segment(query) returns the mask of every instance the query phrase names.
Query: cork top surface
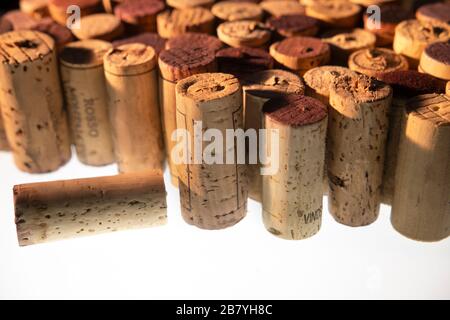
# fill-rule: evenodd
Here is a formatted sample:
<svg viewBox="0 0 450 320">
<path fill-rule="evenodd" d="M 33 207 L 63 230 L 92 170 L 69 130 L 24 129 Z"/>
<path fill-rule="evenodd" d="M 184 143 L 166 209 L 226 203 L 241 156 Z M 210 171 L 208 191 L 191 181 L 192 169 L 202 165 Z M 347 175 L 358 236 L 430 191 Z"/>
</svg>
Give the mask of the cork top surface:
<svg viewBox="0 0 450 320">
<path fill-rule="evenodd" d="M 215 0 L 167 0 L 167 4 L 170 6 L 174 8 L 181 9 L 194 7 L 203 6 L 208 6 L 214 3 Z"/>
<path fill-rule="evenodd" d="M 141 18 L 149 16 L 153 16 L 157 14 L 165 9 L 165 5 L 164 1 L 156 0 L 134 0 L 132 1 L 126 1 L 121 3 L 114 8 L 114 14 L 122 20 L 129 22 L 137 22 L 134 20 Z"/>
<path fill-rule="evenodd" d="M 2 19 L 6 20 L 11 24 L 12 30 L 31 30 L 35 28 L 37 24 L 37 20 L 33 18 L 29 15 L 19 10 L 13 10 L 8 12 L 2 16 Z"/>
<path fill-rule="evenodd" d="M 450 4 L 448 3 L 432 3 L 434 4 L 429 4 L 421 6 L 417 11 L 417 15 L 419 16 L 420 15 L 446 23 L 450 23 Z"/>
<path fill-rule="evenodd" d="M 362 29 L 357 28 L 347 32 L 339 33 L 331 37 L 323 39 L 328 43 L 340 48 L 349 50 L 369 47 L 374 47 L 376 40 L 376 36 L 369 31 Z"/>
<path fill-rule="evenodd" d="M 226 48 L 221 50 L 216 53 L 216 57 L 218 62 L 220 72 L 230 73 L 236 75 L 244 73 L 250 73 L 273 68 L 274 62 L 269 53 L 264 50 L 256 48 L 241 47 L 237 48 Z"/>
<path fill-rule="evenodd" d="M 380 81 L 374 79 L 365 75 L 358 74 L 353 76 L 345 75 L 341 77 L 337 77 L 331 87 L 330 93 L 338 95 L 343 99 L 350 99 L 359 103 L 374 102 L 388 98 L 392 94 L 392 90 L 390 86 Z"/>
<path fill-rule="evenodd" d="M 150 46 L 154 49 L 158 55 L 164 48 L 166 44 L 166 39 L 165 39 L 161 37 L 156 33 L 148 32 L 147 33 L 143 33 L 133 36 L 113 41 L 113 46 L 116 47 L 126 44 L 137 43 L 146 44 L 144 45 Z"/>
<path fill-rule="evenodd" d="M 319 39 L 310 37 L 294 37 L 288 38 L 279 42 L 274 45 L 275 50 L 279 53 L 287 56 L 301 58 L 307 58 L 314 57 L 325 54 L 330 50 L 329 45 L 325 43 Z"/>
<path fill-rule="evenodd" d="M 302 79 L 297 75 L 287 71 L 283 70 L 278 70 L 274 69 L 272 70 L 266 70 L 255 73 L 249 75 L 243 79 L 243 87 L 245 91 L 265 91 L 276 92 L 291 93 L 304 94 L 304 85 Z"/>
<path fill-rule="evenodd" d="M 46 33 L 52 36 L 58 46 L 66 44 L 74 40 L 74 37 L 71 31 L 67 28 L 57 23 L 49 17 L 47 17 L 39 20 L 34 28 L 34 30 Z"/>
<path fill-rule="evenodd" d="M 158 15 L 158 20 L 163 20 L 164 24 L 172 26 L 173 28 L 193 25 L 202 24 L 214 20 L 213 14 L 208 10 L 204 8 L 200 7 L 194 7 L 180 10 L 176 9 L 172 11 L 164 11 Z"/>
<path fill-rule="evenodd" d="M 246 40 L 261 39 L 268 40 L 271 34 L 269 29 L 262 23 L 255 21 L 233 21 L 229 22 L 225 22 L 219 25 L 218 30 L 219 37 L 221 34 L 227 37 L 245 41 Z"/>
<path fill-rule="evenodd" d="M 402 71 L 400 70 L 380 75 L 378 79 L 392 86 L 394 90 L 394 94 L 401 94 L 407 96 L 422 94 L 433 93 L 444 93 L 445 91 L 446 82 L 427 74 L 412 70 Z"/>
<path fill-rule="evenodd" d="M 13 30 L 13 27 L 11 23 L 6 19 L 3 18 L 5 17 L 0 17 L 0 34 L 8 32 Z"/>
<path fill-rule="evenodd" d="M 106 52 L 112 48 L 112 44 L 106 41 L 98 40 L 90 39 L 92 40 L 86 40 L 74 42 L 70 43 L 65 46 L 60 54 L 60 59 L 62 64 L 75 67 L 91 67 L 98 66 L 103 64 L 103 58 Z"/>
<path fill-rule="evenodd" d="M 291 32 L 295 33 L 296 32 L 301 32 L 312 28 L 319 27 L 320 22 L 316 19 L 308 16 L 302 15 L 284 15 L 276 17 L 272 17 L 267 20 L 267 24 L 272 28 L 279 31 Z"/>
<path fill-rule="evenodd" d="M 263 9 L 265 11 L 269 14 L 273 16 L 278 16 L 290 14 L 305 14 L 305 7 L 300 4 L 300 3 L 296 1 L 280 0 L 265 0 L 260 3 L 260 5 Z"/>
<path fill-rule="evenodd" d="M 238 79 L 232 75 L 221 73 L 204 73 L 191 76 L 178 82 L 176 89 L 178 94 L 192 99 L 197 102 L 205 102 L 220 99 L 240 92 L 240 85 Z"/>
<path fill-rule="evenodd" d="M 166 49 L 178 48 L 199 47 L 204 47 L 216 52 L 221 49 L 224 45 L 218 38 L 207 34 L 201 33 L 190 32 L 174 37 L 168 40 L 166 44 Z"/>
<path fill-rule="evenodd" d="M 68 6 L 75 5 L 76 5 L 83 9 L 84 8 L 93 7 L 101 5 L 101 0 L 49 0 L 49 4 L 56 7 L 60 7 L 60 8 L 65 10 Z"/>
<path fill-rule="evenodd" d="M 105 70 L 111 73 L 121 75 L 122 73 L 129 74 L 137 74 L 147 72 L 153 69 L 156 65 L 156 53 L 153 48 L 142 44 L 138 44 L 127 44 L 111 49 L 105 54 L 104 59 Z"/>
<path fill-rule="evenodd" d="M 388 4 L 380 7 L 380 21 L 381 23 L 390 24 L 397 24 L 401 22 L 410 18 L 411 18 L 411 13 L 406 10 L 401 6 L 396 4 Z M 367 17 L 371 15 L 370 14 L 366 12 L 364 12 L 364 18 L 367 19 Z"/>
<path fill-rule="evenodd" d="M 254 19 L 258 20 L 262 18 L 263 14 L 262 8 L 258 5 L 254 3 L 248 2 L 224 1 L 219 2 L 212 7 L 212 13 L 218 18 L 222 20 L 229 21 L 250 20 Z"/>
<path fill-rule="evenodd" d="M 446 24 L 442 23 L 434 22 L 424 22 L 412 19 L 404 21 L 397 25 L 395 32 L 408 39 L 419 42 L 424 43 L 429 43 L 435 41 L 446 41 L 450 36 L 450 26 Z"/>
<path fill-rule="evenodd" d="M 74 29 L 73 32 L 77 38 L 81 39 L 102 38 L 107 38 L 112 37 L 122 29 L 122 25 L 120 20 L 115 16 L 111 14 L 103 13 L 99 13 L 86 16 L 81 18 L 81 29 Z"/>
<path fill-rule="evenodd" d="M 345 1 L 315 1 L 313 5 L 308 6 L 307 11 L 313 11 L 325 16 L 330 16 L 335 19 L 339 19 L 352 16 L 357 14 L 362 10 L 359 6 L 353 3 L 343 0 Z"/>
<path fill-rule="evenodd" d="M 356 67 L 358 69 L 367 69 L 372 71 L 387 72 L 393 71 L 399 69 L 408 69 L 408 63 L 406 59 L 402 56 L 396 53 L 392 50 L 384 48 L 375 48 L 371 49 L 365 49 L 359 50 L 353 53 L 349 58 L 349 63 Z"/>
<path fill-rule="evenodd" d="M 159 57 L 159 65 L 161 73 L 164 79 L 171 81 L 177 81 L 197 73 L 212 71 L 218 66 L 215 63 L 215 53 L 207 48 L 195 47 L 191 48 L 174 48 L 162 51 Z"/>
<path fill-rule="evenodd" d="M 450 41 L 445 41 L 447 42 L 436 42 L 431 44 L 426 47 L 425 52 L 429 57 L 440 62 L 445 64 L 450 65 Z"/>
<path fill-rule="evenodd" d="M 319 101 L 313 98 L 296 94 L 291 94 L 287 95 L 284 95 L 273 98 L 264 104 L 263 109 L 263 113 L 268 117 L 277 122 L 294 127 L 299 127 L 315 123 L 320 121 L 327 117 L 327 109 L 325 105 Z"/>
<path fill-rule="evenodd" d="M 407 104 L 408 108 L 408 112 L 410 112 L 410 116 L 416 116 L 420 118 L 431 122 L 438 127 L 443 126 L 450 126 L 450 97 L 444 94 L 429 94 L 417 96 L 409 100 Z"/>
<path fill-rule="evenodd" d="M 356 76 L 355 72 L 347 68 L 338 66 L 321 66 L 309 70 L 305 73 L 303 78 L 307 86 L 311 88 L 318 93 L 325 96 L 329 97 L 331 87 L 334 83 L 336 78 L 343 76 Z"/>
<path fill-rule="evenodd" d="M 50 36 L 40 32 L 23 30 L 25 31 L 13 31 L 0 35 L 0 59 L 3 63 L 16 65 L 22 63 L 35 61 L 53 52 L 55 46 L 54 41 Z"/>
</svg>

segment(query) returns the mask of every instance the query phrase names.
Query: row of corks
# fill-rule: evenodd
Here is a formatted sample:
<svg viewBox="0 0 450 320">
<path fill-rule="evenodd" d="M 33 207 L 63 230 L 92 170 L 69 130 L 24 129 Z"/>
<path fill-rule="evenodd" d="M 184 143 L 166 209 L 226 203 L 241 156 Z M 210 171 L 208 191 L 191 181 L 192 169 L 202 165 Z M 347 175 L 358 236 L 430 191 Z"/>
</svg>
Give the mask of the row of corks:
<svg viewBox="0 0 450 320">
<path fill-rule="evenodd" d="M 17 31 L 0 36 L 2 58 L 1 101 L 7 139 L 19 168 L 28 172 L 48 172 L 56 169 L 70 159 L 70 142 L 74 142 L 79 160 L 90 165 L 101 165 L 117 161 L 122 176 L 15 186 L 16 220 L 20 245 L 25 245 L 76 236 L 160 224 L 166 219 L 165 187 L 160 172 L 135 173 L 145 169 L 161 169 L 165 155 L 161 137 L 165 138 L 168 162 L 174 184 L 179 185 L 182 213 L 187 222 L 206 229 L 221 229 L 235 224 L 245 216 L 247 195 L 262 203 L 264 222 L 270 232 L 285 239 L 302 239 L 314 235 L 321 226 L 323 183 L 321 178 L 325 167 L 330 212 L 337 221 L 350 226 L 368 225 L 377 219 L 380 201 L 393 205 L 392 220 L 394 227 L 404 235 L 417 240 L 436 241 L 449 236 L 449 174 L 448 99 L 445 93 L 445 81 L 407 68 L 415 61 L 385 48 L 363 48 L 352 53 L 348 51 L 350 69 L 336 66 L 306 65 L 317 38 L 294 36 L 271 44 L 272 59 L 264 50 L 239 46 L 223 49 L 223 43 L 212 35 L 189 33 L 168 39 L 162 51 L 142 44 L 121 44 L 155 35 L 146 34 L 117 42 L 115 48 L 108 42 L 92 39 L 71 43 L 57 50 L 52 39 L 41 33 L 30 31 Z M 175 128 L 185 128 L 193 135 L 193 122 L 201 120 L 205 127 L 224 130 L 232 128 L 274 128 L 280 131 L 280 170 L 272 176 L 259 176 L 259 165 L 174 165 L 170 160 L 171 134 Z M 438 50 L 421 50 L 417 65 L 426 51 L 442 66 L 434 69 L 442 71 L 448 68 L 446 42 L 440 42 Z M 411 43 L 425 47 L 420 33 L 413 33 Z M 429 38 L 427 28 L 419 28 L 430 44 L 446 38 Z M 330 49 L 331 64 L 338 64 L 342 57 Z M 67 125 L 62 91 L 64 92 L 71 130 L 71 138 Z M 443 23 L 412 20 L 440 27 Z M 330 46 L 324 40 L 318 48 Z M 272 69 L 276 65 L 286 70 Z M 57 72 L 61 72 L 62 86 Z M 427 66 L 421 63 L 422 72 Z"/>
</svg>

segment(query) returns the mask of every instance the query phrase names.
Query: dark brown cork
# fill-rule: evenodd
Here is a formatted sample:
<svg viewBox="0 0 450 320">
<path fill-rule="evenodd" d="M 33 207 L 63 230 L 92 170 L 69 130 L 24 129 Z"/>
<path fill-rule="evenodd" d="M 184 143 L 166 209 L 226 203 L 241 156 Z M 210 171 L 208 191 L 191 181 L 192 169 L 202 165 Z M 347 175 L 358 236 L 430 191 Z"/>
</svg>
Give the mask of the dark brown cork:
<svg viewBox="0 0 450 320">
<path fill-rule="evenodd" d="M 294 94 L 287 95 L 281 95 L 268 101 L 263 107 L 263 112 L 272 119 L 278 122 L 289 125 L 293 127 L 297 127 L 315 123 L 324 119 L 327 115 L 327 109 L 325 105 L 318 100 L 306 96 Z"/>
<path fill-rule="evenodd" d="M 412 17 L 412 13 L 408 11 L 403 8 L 399 5 L 395 4 L 387 4 L 389 5 L 384 5 L 380 7 L 380 21 L 383 25 L 383 23 L 390 24 L 397 24 Z M 370 15 L 366 12 L 364 18 L 366 18 Z"/>
<path fill-rule="evenodd" d="M 179 48 L 191 48 L 200 47 L 207 48 L 215 52 L 216 52 L 224 47 L 224 44 L 216 37 L 202 33 L 198 33 L 190 32 L 175 37 L 168 40 L 166 44 L 166 49 Z"/>
<path fill-rule="evenodd" d="M 442 80 L 436 78 L 430 75 L 422 73 L 412 70 L 407 71 L 396 71 L 380 75 L 379 80 L 391 85 L 394 91 L 394 95 L 403 95 L 407 96 L 423 94 L 434 93 L 445 93 L 446 82 Z"/>
<path fill-rule="evenodd" d="M 67 9 L 68 6 L 75 5 L 79 6 L 82 9 L 93 7 L 102 5 L 101 4 L 101 0 L 48 0 L 51 5 L 65 9 Z"/>
<path fill-rule="evenodd" d="M 11 23 L 7 20 L 2 17 L 0 17 L 0 34 L 8 32 L 13 30 L 13 27 Z"/>
<path fill-rule="evenodd" d="M 126 1 L 117 6 L 114 10 L 114 14 L 119 18 L 125 22 L 132 23 L 140 23 L 141 19 L 144 19 L 149 16 L 154 16 L 165 9 L 165 4 L 163 1 L 155 0 L 134 0 L 132 1 Z"/>
<path fill-rule="evenodd" d="M 241 48 L 229 48 L 223 49 L 217 52 L 216 55 L 220 72 L 229 73 L 239 77 L 245 74 L 256 72 L 273 68 L 274 62 L 271 56 L 264 50 L 257 48 L 239 47 Z"/>
<path fill-rule="evenodd" d="M 313 28 L 319 28 L 320 23 L 317 19 L 303 15 L 284 15 L 282 16 L 269 18 L 267 21 L 268 26 L 276 31 L 281 34 L 286 33 L 295 33 L 304 31 Z"/>
<path fill-rule="evenodd" d="M 314 57 L 319 55 L 324 54 L 329 50 L 329 44 L 325 43 L 319 39 L 310 37 L 294 37 L 283 40 L 279 43 L 275 49 L 280 53 L 289 56 L 304 58 Z"/>
<path fill-rule="evenodd" d="M 446 23 L 450 23 L 450 4 L 442 3 L 435 3 L 433 4 L 424 5 L 418 9 L 417 14 L 419 14 L 428 17 L 432 19 L 438 20 Z"/>
<path fill-rule="evenodd" d="M 450 64 L 450 42 L 448 41 L 446 42 L 437 42 L 429 45 L 425 50 L 426 54 L 430 57 L 436 60 L 445 64 Z"/>
<path fill-rule="evenodd" d="M 134 43 L 139 43 L 144 44 L 148 46 L 151 46 L 156 52 L 158 54 L 163 50 L 164 50 L 166 43 L 166 39 L 165 39 L 161 37 L 156 33 L 151 32 L 147 32 L 138 35 L 120 39 L 115 41 L 112 43 L 114 47 L 118 47 L 122 45 Z"/>
<path fill-rule="evenodd" d="M 66 44 L 75 40 L 75 39 L 71 31 L 67 28 L 57 23 L 51 18 L 47 17 L 42 19 L 38 21 L 36 27 L 33 29 L 47 34 L 51 36 L 55 41 L 57 47 L 60 48 Z"/>
</svg>

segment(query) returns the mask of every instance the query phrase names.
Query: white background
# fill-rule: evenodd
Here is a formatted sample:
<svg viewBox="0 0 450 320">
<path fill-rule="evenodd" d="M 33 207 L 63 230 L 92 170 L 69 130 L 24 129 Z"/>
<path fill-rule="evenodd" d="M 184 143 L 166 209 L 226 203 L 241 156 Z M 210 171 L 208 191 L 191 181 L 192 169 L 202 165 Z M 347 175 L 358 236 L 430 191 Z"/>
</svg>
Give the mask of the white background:
<svg viewBox="0 0 450 320">
<path fill-rule="evenodd" d="M 431 244 L 415 242 L 407 239 L 395 232 L 389 223 L 389 207 L 383 206 L 378 222 L 363 228 L 351 228 L 337 224 L 328 213 L 325 199 L 322 231 L 310 239 L 299 241 L 281 240 L 266 232 L 261 220 L 261 208 L 256 202 L 249 201 L 248 217 L 234 227 L 221 231 L 206 231 L 184 224 L 180 214 L 178 192 L 170 184 L 166 173 L 169 224 L 162 227 L 96 236 L 20 248 L 17 243 L 14 221 L 12 190 L 14 184 L 40 181 L 116 174 L 115 166 L 96 168 L 82 166 L 75 158 L 58 172 L 46 175 L 29 175 L 20 172 L 14 167 L 11 154 L 0 152 L 0 298 L 125 298 L 166 299 L 170 298 L 191 299 L 242 299 L 368 298 L 450 298 L 450 239 Z"/>
</svg>

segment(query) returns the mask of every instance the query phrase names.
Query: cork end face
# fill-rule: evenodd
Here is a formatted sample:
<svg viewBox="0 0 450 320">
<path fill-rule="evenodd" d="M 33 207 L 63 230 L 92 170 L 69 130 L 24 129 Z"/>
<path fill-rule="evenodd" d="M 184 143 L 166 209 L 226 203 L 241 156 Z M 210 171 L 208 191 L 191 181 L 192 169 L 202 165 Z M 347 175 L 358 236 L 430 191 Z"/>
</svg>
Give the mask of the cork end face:
<svg viewBox="0 0 450 320">
<path fill-rule="evenodd" d="M 273 68 L 274 62 L 270 54 L 263 50 L 258 48 L 240 47 L 238 48 L 226 48 L 221 50 L 216 53 L 216 56 L 220 72 L 229 73 L 239 77 L 242 75 L 246 75 Z"/>
<path fill-rule="evenodd" d="M 142 44 L 132 43 L 134 44 L 127 44 L 111 49 L 105 54 L 104 59 L 105 70 L 108 72 L 118 74 L 137 74 L 150 71 L 156 67 L 156 53 L 153 48 Z"/>
<path fill-rule="evenodd" d="M 325 105 L 319 101 L 313 98 L 295 94 L 291 94 L 287 95 L 283 95 L 270 99 L 263 107 L 263 112 L 266 116 L 275 121 L 292 127 L 299 127 L 319 122 L 327 117 L 327 109 Z"/>
<path fill-rule="evenodd" d="M 190 32 L 174 37 L 168 40 L 166 44 L 166 49 L 181 48 L 186 49 L 192 47 L 197 48 L 201 47 L 208 48 L 213 51 L 216 52 L 224 47 L 224 44 L 217 38 L 208 34 L 192 32 Z"/>
<path fill-rule="evenodd" d="M 119 4 L 114 8 L 114 14 L 123 21 L 130 23 L 139 23 L 139 20 L 144 18 L 153 16 L 157 14 L 165 9 L 165 5 L 164 1 L 132 0 L 134 1 L 126 1 Z"/>
<path fill-rule="evenodd" d="M 156 53 L 159 54 L 165 48 L 166 44 L 166 39 L 163 38 L 156 33 L 146 32 L 147 33 L 142 33 L 135 36 L 120 39 L 112 42 L 114 47 L 119 47 L 122 45 L 136 43 L 140 43 L 151 47 L 155 49 Z"/>
<path fill-rule="evenodd" d="M 407 104 L 409 115 L 411 117 L 418 117 L 422 119 L 431 123 L 437 127 L 446 127 L 450 126 L 450 97 L 444 94 L 428 94 L 424 95 L 417 96 L 409 100 Z"/>
<path fill-rule="evenodd" d="M 303 78 L 307 86 L 319 94 L 324 96 L 329 97 L 330 93 L 330 89 L 334 82 L 336 78 L 347 75 L 348 76 L 355 76 L 356 73 L 347 68 L 343 67 L 335 66 L 320 66 L 307 71 Z"/>
<path fill-rule="evenodd" d="M 416 95 L 432 93 L 445 93 L 446 82 L 427 74 L 412 70 L 400 70 L 383 74 L 378 77 L 379 80 L 385 82 L 393 87 L 395 96 L 405 96 L 410 97 Z"/>
<path fill-rule="evenodd" d="M 266 91 L 288 93 L 304 94 L 304 86 L 303 82 L 299 76 L 290 72 L 283 70 L 264 70 L 248 76 L 243 79 L 244 87 L 243 89 L 247 92 L 253 92 Z"/>
<path fill-rule="evenodd" d="M 447 65 L 450 65 L 450 41 L 445 41 L 447 42 L 436 42 L 429 45 L 425 48 L 425 54 L 432 59 L 433 59 Z"/>
<path fill-rule="evenodd" d="M 90 40 L 85 40 L 71 43 L 65 46 L 60 54 L 60 59 L 63 64 L 84 67 L 98 66 L 103 64 L 103 58 L 106 52 L 112 48 L 112 45 L 108 42 L 97 40 L 92 39 Z"/>
<path fill-rule="evenodd" d="M 350 69 L 371 76 L 378 76 L 379 73 L 384 73 L 399 70 L 408 70 L 408 63 L 406 58 L 396 53 L 392 50 L 384 48 L 372 48 L 370 49 L 365 49 L 359 50 L 351 54 L 348 62 Z"/>
<path fill-rule="evenodd" d="M 367 103 L 379 101 L 387 98 L 392 94 L 392 90 L 390 86 L 382 82 L 364 75 L 358 74 L 354 76 L 345 76 L 336 78 L 331 90 L 331 94 L 334 94 L 338 96 L 343 100 L 350 99 L 359 103 Z"/>
<path fill-rule="evenodd" d="M 291 57 L 300 58 L 309 58 L 318 56 L 323 55 L 330 51 L 329 44 L 325 43 L 319 39 L 310 37 L 292 37 L 277 43 L 273 45 L 274 50 L 280 54 Z"/>
<path fill-rule="evenodd" d="M 417 11 L 417 18 L 420 20 L 433 20 L 440 21 L 444 23 L 449 23 L 450 21 L 450 4 L 448 3 L 434 3 L 432 4 L 424 5 L 420 7 Z"/>
</svg>

